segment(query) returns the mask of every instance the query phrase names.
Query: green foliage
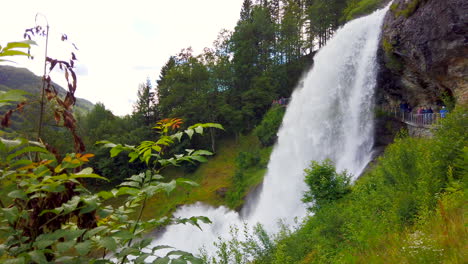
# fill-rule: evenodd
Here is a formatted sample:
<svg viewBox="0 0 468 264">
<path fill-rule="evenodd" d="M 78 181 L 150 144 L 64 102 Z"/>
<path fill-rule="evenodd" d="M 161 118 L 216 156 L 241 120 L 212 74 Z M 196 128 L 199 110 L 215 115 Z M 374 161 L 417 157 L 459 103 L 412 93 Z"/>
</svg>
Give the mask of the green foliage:
<svg viewBox="0 0 468 264">
<path fill-rule="evenodd" d="M 206 251 L 202 250 L 202 258 L 206 264 L 227 264 L 232 263 L 245 264 L 252 263 L 251 260 L 255 258 L 255 263 L 271 263 L 271 258 L 269 255 L 273 249 L 275 240 L 279 240 L 280 236 L 270 237 L 260 223 L 251 228 L 245 223 L 241 230 L 236 226 L 231 226 L 230 233 L 230 239 L 226 239 L 218 238 L 218 241 L 213 242 L 217 249 L 215 256 L 208 256 Z"/>
<path fill-rule="evenodd" d="M 21 101 L 25 101 L 26 99 L 24 96 L 29 94 L 27 92 L 20 90 L 11 90 L 7 91 L 0 91 L 0 107 L 11 105 L 15 102 Z"/>
<path fill-rule="evenodd" d="M 391 10 L 397 17 L 402 16 L 406 18 L 410 17 L 419 7 L 426 0 L 409 0 L 411 1 L 407 1 L 401 6 L 392 3 Z"/>
<path fill-rule="evenodd" d="M 3 47 L 1 45 L 0 48 L 0 62 L 8 61 L 10 61 L 2 58 L 1 57 L 22 56 L 25 56 L 30 57 L 30 56 L 29 52 L 24 52 L 23 49 L 28 49 L 28 51 L 31 47 L 31 45 L 36 45 L 35 41 L 29 40 L 23 40 L 25 41 L 13 42 L 7 43 L 7 45 Z"/>
<path fill-rule="evenodd" d="M 240 151 L 235 158 L 235 169 L 232 181 L 231 186 L 226 194 L 225 202 L 228 207 L 234 209 L 238 209 L 243 205 L 245 196 L 257 186 L 261 183 L 266 172 L 266 167 L 271 151 L 271 147 L 267 148 L 262 148 L 254 136 L 250 140 L 247 137 L 244 143 L 250 144 L 245 151 Z"/>
<path fill-rule="evenodd" d="M 143 263 L 146 258 L 154 255 L 156 251 L 167 248 L 167 246 L 153 246 L 149 253 L 141 251 L 150 245 L 152 238 L 143 238 L 144 231 L 153 229 L 164 224 L 177 223 L 189 223 L 199 227 L 198 222 L 210 223 L 206 217 L 193 217 L 186 219 L 159 219 L 143 220 L 141 216 L 148 198 L 158 193 L 170 193 L 179 185 L 194 186 L 194 182 L 181 178 L 165 182 L 160 174 L 161 170 L 170 165 L 177 165 L 183 162 L 203 162 L 210 152 L 202 150 L 186 150 L 186 153 L 167 158 L 162 157 L 163 152 L 184 135 L 191 138 L 193 134 L 201 134 L 204 128 L 220 128 L 219 124 L 198 124 L 187 129 L 183 134 L 169 134 L 170 130 L 177 129 L 180 122 L 177 118 L 158 122 L 157 127 L 161 134 L 157 141 L 146 141 L 137 146 L 122 145 L 109 142 L 101 142 L 111 149 L 111 155 L 116 156 L 124 150 L 129 151 L 130 162 L 138 159 L 148 166 L 140 173 L 129 177 L 115 189 L 91 193 L 81 183 L 81 179 L 106 179 L 94 173 L 92 169 L 85 166 L 92 154 L 69 154 L 60 161 L 39 144 L 32 145 L 26 140 L 6 141 L 0 142 L 0 159 L 2 187 L 0 217 L 3 227 L 0 233 L 0 238 L 3 243 L 0 249 L 0 259 L 13 258 L 19 263 L 44 263 L 48 262 L 73 263 L 114 263 L 105 255 L 110 254 L 123 263 L 128 261 L 128 256 L 137 257 L 131 263 Z M 164 257 L 155 258 L 161 263 L 197 263 L 201 261 L 189 253 L 173 250 Z M 119 196 L 126 197 L 123 205 L 116 207 L 104 205 L 105 200 Z M 34 162 L 28 157 L 36 155 L 41 157 L 39 162 Z M 135 218 L 130 217 L 135 211 L 139 215 Z"/>
<path fill-rule="evenodd" d="M 346 195 L 351 192 L 350 183 L 351 177 L 345 171 L 341 173 L 337 173 L 334 164 L 329 160 L 325 160 L 321 164 L 315 161 L 312 161 L 310 167 L 304 171 L 306 172 L 305 181 L 309 189 L 304 195 L 302 201 L 306 203 L 313 203 L 313 206 L 309 208 L 309 210 L 316 211 L 329 204 L 344 197 Z"/>
<path fill-rule="evenodd" d="M 274 105 L 265 115 L 260 124 L 255 128 L 254 133 L 259 139 L 263 146 L 269 146 L 274 144 L 276 140 L 277 136 L 276 136 L 279 129 L 280 128 L 285 111 L 285 108 L 279 105 Z"/>
<path fill-rule="evenodd" d="M 344 21 L 349 21 L 356 18 L 369 14 L 381 6 L 384 1 L 385 0 L 350 0 L 352 1 L 348 1 L 347 5 L 344 11 L 343 10 L 343 15 L 341 19 Z"/>
<path fill-rule="evenodd" d="M 400 59 L 395 55 L 394 50 L 393 44 L 388 41 L 387 39 L 383 38 L 382 42 L 382 46 L 386 56 L 386 59 L 385 64 L 387 68 L 393 71 L 398 72 L 402 71 L 403 67 L 403 65 Z"/>
<path fill-rule="evenodd" d="M 456 98 L 453 96 L 451 96 L 447 93 L 449 92 L 444 91 L 442 94 L 441 99 L 443 103 L 447 108 L 448 111 L 450 112 L 454 110 L 456 103 Z"/>
</svg>

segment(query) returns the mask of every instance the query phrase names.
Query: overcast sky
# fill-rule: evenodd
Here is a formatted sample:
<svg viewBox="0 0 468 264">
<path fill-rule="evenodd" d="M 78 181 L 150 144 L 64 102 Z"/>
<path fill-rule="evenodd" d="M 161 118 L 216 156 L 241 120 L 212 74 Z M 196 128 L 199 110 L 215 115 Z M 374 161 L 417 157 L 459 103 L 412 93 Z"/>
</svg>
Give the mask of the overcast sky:
<svg viewBox="0 0 468 264">
<path fill-rule="evenodd" d="M 78 1 L 58 0 L 21 0 L 21 1 L 2 1 L 0 15 L 0 44 L 23 39 L 24 29 L 34 27 L 36 14 L 40 13 L 46 16 L 50 26 L 49 56 L 65 60 L 72 49 L 70 45 L 62 43 L 59 36 L 65 32 L 71 41 L 78 47 L 77 57 L 79 61 L 78 68 L 78 87 L 76 95 L 89 100 L 94 103 L 101 102 L 116 115 L 123 115 L 131 113 L 136 96 L 139 84 L 145 82 L 148 77 L 153 81 L 158 78 L 160 70 L 170 56 L 178 54 L 181 49 L 191 46 L 196 54 L 201 53 L 204 47 L 211 47 L 219 32 L 224 28 L 232 30 L 237 22 L 243 0 L 112 0 L 82 0 Z M 27 67 L 38 75 L 42 75 L 42 61 L 41 53 L 45 45 L 41 44 L 31 52 L 37 57 L 32 61 L 17 59 L 16 67 Z M 54 81 L 63 84 L 62 76 L 53 76 Z M 40 16 L 37 23 L 45 24 L 44 19 Z"/>
</svg>

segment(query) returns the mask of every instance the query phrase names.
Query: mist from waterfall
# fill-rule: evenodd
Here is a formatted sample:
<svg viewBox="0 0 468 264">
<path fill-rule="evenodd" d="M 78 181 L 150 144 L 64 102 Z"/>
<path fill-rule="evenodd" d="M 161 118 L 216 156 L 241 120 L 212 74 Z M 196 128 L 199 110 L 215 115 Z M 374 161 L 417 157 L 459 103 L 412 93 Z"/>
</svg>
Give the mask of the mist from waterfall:
<svg viewBox="0 0 468 264">
<path fill-rule="evenodd" d="M 256 198 L 248 200 L 241 214 L 223 207 L 215 208 L 198 203 L 181 207 L 175 212 L 174 217 L 207 216 L 213 223 L 209 225 L 202 224 L 202 231 L 196 227 L 187 225 L 169 226 L 165 232 L 152 243 L 167 245 L 196 254 L 203 244 L 208 253 L 213 253 L 217 250 L 212 243 L 219 237 L 228 238 L 231 225 L 241 226 L 245 221 L 250 227 L 260 222 L 270 234 L 278 230 L 277 224 L 280 218 L 285 224 L 293 224 L 295 219 L 300 219 L 307 215 L 306 206 L 300 201 L 307 186 L 304 182 L 304 169 L 309 166 L 311 160 L 320 161 L 329 158 L 335 163 L 338 171 L 346 170 L 357 178 L 372 158 L 373 134 L 373 99 L 377 68 L 376 56 L 382 23 L 387 7 L 368 16 L 351 21 L 336 32 L 335 36 L 314 57 L 314 66 L 305 76 L 294 92 L 284 117 L 282 125 L 278 133 L 278 141 L 273 150 L 261 191 Z"/>
</svg>

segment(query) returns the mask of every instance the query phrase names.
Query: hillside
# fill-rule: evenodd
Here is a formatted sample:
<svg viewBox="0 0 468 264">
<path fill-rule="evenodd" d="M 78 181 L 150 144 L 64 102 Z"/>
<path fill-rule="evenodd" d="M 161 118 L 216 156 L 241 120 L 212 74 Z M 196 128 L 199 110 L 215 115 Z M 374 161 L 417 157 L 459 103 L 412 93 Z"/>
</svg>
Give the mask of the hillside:
<svg viewBox="0 0 468 264">
<path fill-rule="evenodd" d="M 26 68 L 17 68 L 12 66 L 8 66 L 0 65 L 0 90 L 5 91 L 12 89 L 18 89 L 23 90 L 32 94 L 39 94 L 41 85 L 41 77 L 37 76 Z M 89 112 L 93 107 L 93 103 L 85 99 L 77 98 L 76 105 L 77 108 L 86 112 Z M 66 91 L 65 89 L 56 83 L 52 83 L 57 90 L 60 95 L 65 95 Z"/>
</svg>

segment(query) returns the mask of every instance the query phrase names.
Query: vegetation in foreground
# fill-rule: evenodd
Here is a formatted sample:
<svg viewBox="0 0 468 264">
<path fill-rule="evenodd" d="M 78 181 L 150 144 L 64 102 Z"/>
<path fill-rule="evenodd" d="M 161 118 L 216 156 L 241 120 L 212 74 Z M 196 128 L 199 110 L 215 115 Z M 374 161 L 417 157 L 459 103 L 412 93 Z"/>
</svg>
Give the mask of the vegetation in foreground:
<svg viewBox="0 0 468 264">
<path fill-rule="evenodd" d="M 213 154 L 204 150 L 187 150 L 183 153 L 166 156 L 166 151 L 176 140 L 202 133 L 208 127 L 223 128 L 216 124 L 197 124 L 182 132 L 170 133 L 180 127 L 180 119 L 168 119 L 158 123 L 156 127 L 160 135 L 157 141 L 145 141 L 136 146 L 122 145 L 109 142 L 101 142 L 111 149 L 111 156 L 116 156 L 124 150 L 128 152 L 129 163 L 138 160 L 146 165 L 145 170 L 128 178 L 115 189 L 93 193 L 86 189 L 82 184 L 82 179 L 89 178 L 104 180 L 107 179 L 94 173 L 92 168 L 85 166 L 92 154 L 67 154 L 63 159 L 47 150 L 43 144 L 31 142 L 23 139 L 14 141 L 2 140 L 0 144 L 0 159 L 2 187 L 0 195 L 0 220 L 2 224 L 0 235 L 0 259 L 5 263 L 47 263 L 51 262 L 68 263 L 128 263 L 131 256 L 133 263 L 145 263 L 145 259 L 152 257 L 160 263 L 201 263 L 200 259 L 187 252 L 171 250 L 164 256 L 157 256 L 156 251 L 171 248 L 167 246 L 151 245 L 153 238 L 143 238 L 144 231 L 166 224 L 188 223 L 199 226 L 198 221 L 210 223 L 206 217 L 200 216 L 173 219 L 167 218 L 153 218 L 147 221 L 141 217 L 150 197 L 162 192 L 169 194 L 179 185 L 198 185 L 186 179 L 179 178 L 168 181 L 160 174 L 165 167 L 183 162 L 206 162 L 205 156 Z M 120 206 L 105 205 L 103 201 L 120 196 L 125 196 L 125 202 Z M 137 217 L 129 216 L 137 211 Z"/>
</svg>

